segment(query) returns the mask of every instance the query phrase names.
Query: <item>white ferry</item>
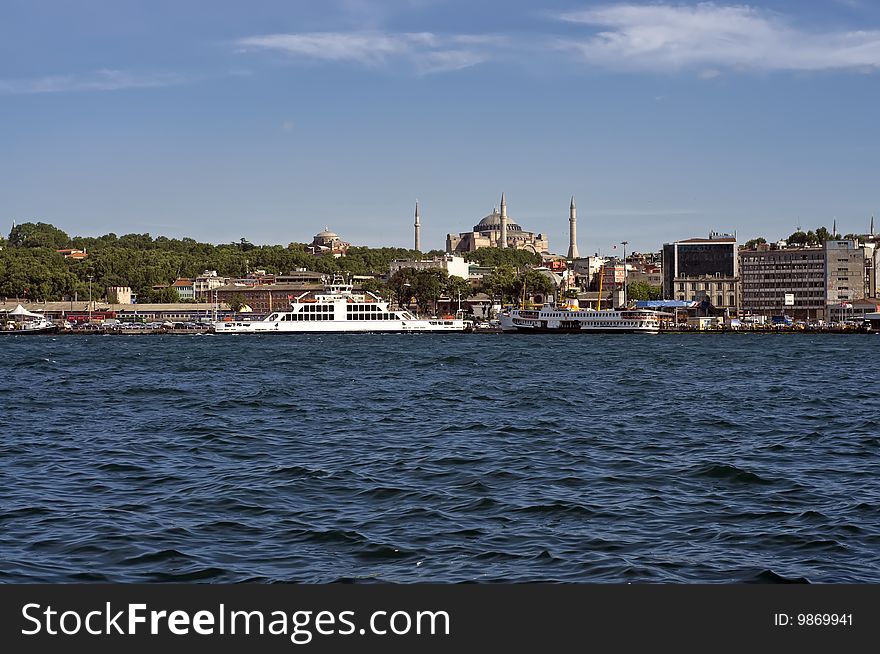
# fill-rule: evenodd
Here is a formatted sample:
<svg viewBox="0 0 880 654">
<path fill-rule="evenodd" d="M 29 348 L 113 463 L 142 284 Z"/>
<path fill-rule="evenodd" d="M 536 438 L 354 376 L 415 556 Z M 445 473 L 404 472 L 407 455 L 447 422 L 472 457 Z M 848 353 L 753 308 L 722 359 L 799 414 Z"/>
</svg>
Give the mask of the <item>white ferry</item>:
<svg viewBox="0 0 880 654">
<path fill-rule="evenodd" d="M 464 332 L 470 324 L 461 319 L 443 318 L 421 319 L 405 310 L 390 310 L 387 302 L 370 292 L 354 293 L 352 285 L 336 280 L 326 286 L 323 293 L 306 292 L 291 300 L 290 310 L 274 312 L 260 320 L 215 321 L 212 328 L 216 334 L 265 333 L 321 333 L 344 332 Z"/>
<path fill-rule="evenodd" d="M 640 333 L 655 334 L 659 333 L 659 317 L 656 311 L 637 309 L 618 310 L 573 309 L 552 304 L 546 304 L 539 309 L 515 309 L 502 313 L 500 317 L 501 329 L 506 332 L 541 333 Z"/>
</svg>

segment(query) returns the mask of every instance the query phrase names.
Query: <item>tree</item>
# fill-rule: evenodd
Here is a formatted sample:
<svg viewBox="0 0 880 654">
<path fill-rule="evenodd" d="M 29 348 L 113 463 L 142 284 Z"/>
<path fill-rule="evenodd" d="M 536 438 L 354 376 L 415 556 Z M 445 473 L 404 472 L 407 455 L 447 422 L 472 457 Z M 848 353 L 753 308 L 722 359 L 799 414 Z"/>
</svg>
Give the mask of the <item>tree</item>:
<svg viewBox="0 0 880 654">
<path fill-rule="evenodd" d="M 509 265 L 517 268 L 532 265 L 538 265 L 542 263 L 541 256 L 530 251 L 511 248 L 504 249 L 489 247 L 483 247 L 471 252 L 464 253 L 464 257 L 467 261 L 475 262 L 484 267 L 496 267 L 502 265 Z"/>
<path fill-rule="evenodd" d="M 66 248 L 70 241 L 69 236 L 63 231 L 50 224 L 41 222 L 35 223 L 28 222 L 16 225 L 10 230 L 8 241 L 10 246 L 31 248 L 38 247 L 46 247 L 54 250 Z"/>
<path fill-rule="evenodd" d="M 515 294 L 516 270 L 512 265 L 505 264 L 497 267 L 488 275 L 484 276 L 481 285 L 482 291 L 494 297 L 498 296 L 503 305 L 506 299 L 511 299 Z"/>
<path fill-rule="evenodd" d="M 150 296 L 151 301 L 157 303 L 178 303 L 180 300 L 178 290 L 171 286 L 153 290 Z"/>
<path fill-rule="evenodd" d="M 662 299 L 662 290 L 660 286 L 655 286 L 642 281 L 636 281 L 627 284 L 627 297 L 631 300 L 658 300 Z"/>
<path fill-rule="evenodd" d="M 362 280 L 360 285 L 362 290 L 370 292 L 381 296 L 385 291 L 385 286 L 382 282 L 375 278 L 369 278 Z"/>
<path fill-rule="evenodd" d="M 802 231 L 797 231 L 792 234 L 786 239 L 789 244 L 796 244 L 805 245 L 807 242 L 807 234 Z"/>
<path fill-rule="evenodd" d="M 465 301 L 470 295 L 472 291 L 472 286 L 468 280 L 456 275 L 450 275 L 445 281 L 443 289 L 444 294 L 453 302 Z"/>
<path fill-rule="evenodd" d="M 815 234 L 817 242 L 820 245 L 833 238 L 829 231 L 826 227 L 822 226 L 817 228 Z"/>
<path fill-rule="evenodd" d="M 409 304 L 412 297 L 412 281 L 415 271 L 413 268 L 401 268 L 394 273 L 390 278 L 388 284 L 389 289 L 393 292 L 394 298 L 399 306 L 403 307 Z"/>
<path fill-rule="evenodd" d="M 546 275 L 534 269 L 527 268 L 520 271 L 515 278 L 513 285 L 513 291 L 516 299 L 521 299 L 524 295 L 530 297 L 538 294 L 545 295 L 555 292 L 557 288 L 554 282 Z"/>
<path fill-rule="evenodd" d="M 422 313 L 426 313 L 433 307 L 433 313 L 436 314 L 436 305 L 442 293 L 447 274 L 444 270 L 438 269 L 428 269 L 424 270 L 417 270 L 412 278 L 412 290 L 417 306 Z"/>
<path fill-rule="evenodd" d="M 761 237 L 756 237 L 758 238 L 751 239 L 745 242 L 744 247 L 746 249 L 755 249 L 756 246 L 760 244 L 766 244 L 767 242 L 765 238 Z"/>
<path fill-rule="evenodd" d="M 243 294 L 239 293 L 235 293 L 230 296 L 227 302 L 228 305 L 233 312 L 238 312 L 246 304 L 246 300 Z"/>
</svg>

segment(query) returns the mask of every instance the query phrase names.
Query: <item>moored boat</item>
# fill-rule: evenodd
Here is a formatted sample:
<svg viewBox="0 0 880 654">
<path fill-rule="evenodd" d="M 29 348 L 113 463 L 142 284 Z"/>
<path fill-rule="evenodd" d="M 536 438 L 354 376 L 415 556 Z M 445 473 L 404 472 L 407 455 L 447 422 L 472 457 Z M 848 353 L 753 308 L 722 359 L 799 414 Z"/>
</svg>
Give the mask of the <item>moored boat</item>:
<svg viewBox="0 0 880 654">
<path fill-rule="evenodd" d="M 273 312 L 263 319 L 219 321 L 213 323 L 213 331 L 219 334 L 266 333 L 397 332 L 465 332 L 469 327 L 469 322 L 456 318 L 419 318 L 406 310 L 388 308 L 388 302 L 367 291 L 355 293 L 351 284 L 336 279 L 321 292 L 307 291 L 292 299 L 289 310 Z"/>
<path fill-rule="evenodd" d="M 33 312 L 26 310 L 20 303 L 11 311 L 7 312 L 6 317 L 0 325 L 0 334 L 7 335 L 31 335 L 56 333 L 58 330 L 58 326 L 54 324 L 42 314 Z"/>
<path fill-rule="evenodd" d="M 500 319 L 502 331 L 507 332 L 538 333 L 639 333 L 658 334 L 660 329 L 659 315 L 656 311 L 641 309 L 603 310 L 589 309 L 574 309 L 550 303 L 544 305 L 538 309 L 512 309 L 501 314 Z"/>
</svg>

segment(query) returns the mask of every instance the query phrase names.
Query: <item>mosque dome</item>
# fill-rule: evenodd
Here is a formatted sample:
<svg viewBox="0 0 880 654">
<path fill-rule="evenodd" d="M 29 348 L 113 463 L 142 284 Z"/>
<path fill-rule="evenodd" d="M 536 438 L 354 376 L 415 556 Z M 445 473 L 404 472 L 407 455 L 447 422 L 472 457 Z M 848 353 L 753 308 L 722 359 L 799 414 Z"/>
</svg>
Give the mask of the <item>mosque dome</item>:
<svg viewBox="0 0 880 654">
<path fill-rule="evenodd" d="M 474 232 L 481 232 L 492 231 L 501 229 L 501 218 L 500 213 L 496 211 L 484 217 L 473 229 Z M 508 231 L 522 231 L 522 228 L 508 216 L 507 219 L 507 227 Z"/>
<path fill-rule="evenodd" d="M 329 228 L 324 228 L 326 229 L 318 233 L 315 237 L 316 239 L 339 238 L 337 234 L 329 230 Z"/>
</svg>

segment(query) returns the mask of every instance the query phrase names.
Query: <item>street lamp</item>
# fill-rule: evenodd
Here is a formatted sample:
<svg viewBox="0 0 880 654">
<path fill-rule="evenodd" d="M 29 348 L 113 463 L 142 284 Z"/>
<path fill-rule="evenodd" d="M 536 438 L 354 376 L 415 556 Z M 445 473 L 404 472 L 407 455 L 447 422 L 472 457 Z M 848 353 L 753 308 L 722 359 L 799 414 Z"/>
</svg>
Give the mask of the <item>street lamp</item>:
<svg viewBox="0 0 880 654">
<path fill-rule="evenodd" d="M 92 285 L 93 275 L 88 275 L 89 285 L 89 325 L 92 321 Z"/>
<path fill-rule="evenodd" d="M 624 291 L 623 296 L 623 303 L 624 309 L 627 305 L 627 274 L 626 251 L 626 246 L 628 245 L 628 241 L 625 240 L 621 242 L 623 246 L 623 255 L 624 277 L 623 287 Z"/>
</svg>

